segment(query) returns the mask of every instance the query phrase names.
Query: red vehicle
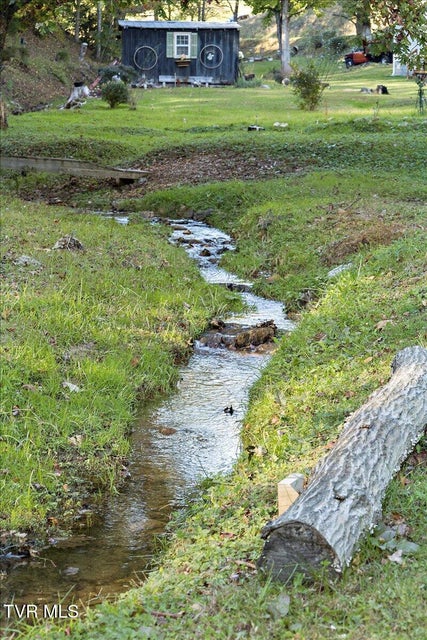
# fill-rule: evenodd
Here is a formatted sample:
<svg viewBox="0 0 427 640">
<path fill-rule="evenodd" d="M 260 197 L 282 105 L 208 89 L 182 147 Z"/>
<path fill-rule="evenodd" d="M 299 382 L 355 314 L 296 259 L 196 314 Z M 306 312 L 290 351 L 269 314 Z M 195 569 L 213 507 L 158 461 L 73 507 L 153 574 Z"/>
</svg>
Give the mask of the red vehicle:
<svg viewBox="0 0 427 640">
<path fill-rule="evenodd" d="M 373 55 L 366 51 L 362 50 L 356 50 L 345 55 L 344 60 L 346 67 L 349 68 L 356 65 L 363 64 L 369 62 L 388 63 L 392 63 L 392 53 L 390 52 L 382 53 L 378 55 Z"/>
</svg>

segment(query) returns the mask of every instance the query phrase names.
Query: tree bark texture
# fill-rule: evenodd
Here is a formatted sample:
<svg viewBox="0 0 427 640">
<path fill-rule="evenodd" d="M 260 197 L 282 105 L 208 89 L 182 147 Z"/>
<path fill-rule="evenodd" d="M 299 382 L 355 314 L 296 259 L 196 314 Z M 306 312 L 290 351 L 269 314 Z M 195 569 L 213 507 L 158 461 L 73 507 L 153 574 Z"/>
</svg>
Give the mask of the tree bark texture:
<svg viewBox="0 0 427 640">
<path fill-rule="evenodd" d="M 76 0 L 75 18 L 74 27 L 74 38 L 75 42 L 79 42 L 80 33 L 81 19 L 81 4 L 80 0 Z"/>
<path fill-rule="evenodd" d="M 392 364 L 392 375 L 388 383 L 370 396 L 366 403 L 349 417 L 333 450 L 318 465 L 307 488 L 290 508 L 263 528 L 262 537 L 267 540 L 257 566 L 284 583 L 296 572 L 312 578 L 326 567 L 329 576 L 338 577 L 349 564 L 363 534 L 373 528 L 381 514 L 381 505 L 387 486 L 407 456 L 421 437 L 427 424 L 427 349 L 415 345 L 397 353 Z"/>
<path fill-rule="evenodd" d="M 289 34 L 290 13 L 289 0 L 282 0 L 281 3 L 281 47 L 280 45 L 281 53 L 281 72 L 284 77 L 290 77 L 292 70 L 290 63 L 290 32 Z"/>
<path fill-rule="evenodd" d="M 6 106 L 3 100 L 1 98 L 0 101 L 0 130 L 4 130 L 8 128 L 7 115 L 6 110 Z"/>
</svg>

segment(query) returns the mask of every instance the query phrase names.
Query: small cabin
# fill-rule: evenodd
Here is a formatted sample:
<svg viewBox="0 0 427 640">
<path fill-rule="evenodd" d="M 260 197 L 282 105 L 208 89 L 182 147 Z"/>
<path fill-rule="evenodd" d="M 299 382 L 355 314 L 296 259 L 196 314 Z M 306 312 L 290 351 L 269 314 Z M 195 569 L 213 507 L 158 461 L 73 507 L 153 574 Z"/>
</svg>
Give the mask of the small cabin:
<svg viewBox="0 0 427 640">
<path fill-rule="evenodd" d="M 236 81 L 238 73 L 239 45 L 239 25 L 235 22 L 224 23 L 183 21 L 142 21 L 120 20 L 119 25 L 122 30 L 122 63 L 127 66 L 131 66 L 138 70 L 143 78 L 148 82 L 168 84 L 232 85 Z"/>
</svg>

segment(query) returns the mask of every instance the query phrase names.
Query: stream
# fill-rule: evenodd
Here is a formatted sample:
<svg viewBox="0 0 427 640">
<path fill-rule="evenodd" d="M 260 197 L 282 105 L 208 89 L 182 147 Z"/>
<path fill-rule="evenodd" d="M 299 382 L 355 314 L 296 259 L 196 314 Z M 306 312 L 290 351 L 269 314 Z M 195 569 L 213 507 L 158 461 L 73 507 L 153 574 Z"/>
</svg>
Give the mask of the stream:
<svg viewBox="0 0 427 640">
<path fill-rule="evenodd" d="M 247 406 L 249 390 L 268 361 L 270 354 L 268 349 L 229 349 L 222 345 L 213 347 L 201 339 L 196 344 L 188 363 L 180 369 L 180 380 L 176 392 L 166 398 L 142 408 L 134 423 L 129 461 L 130 477 L 121 493 L 109 498 L 102 516 L 93 525 L 66 539 L 59 539 L 40 553 L 40 558 L 3 559 L 0 564 L 2 597 L 4 603 L 44 605 L 48 604 L 78 602 L 94 604 L 140 584 L 152 567 L 156 538 L 164 532 L 172 511 L 189 504 L 200 480 L 215 474 L 229 472 L 240 452 L 240 429 Z M 228 235 L 201 222 L 177 220 L 170 222 L 172 233 L 170 241 L 185 248 L 189 255 L 196 260 L 206 281 L 238 290 L 251 309 L 246 313 L 228 318 L 222 334 L 249 327 L 272 320 L 279 331 L 291 331 L 294 325 L 286 317 L 280 303 L 260 298 L 252 293 L 250 284 L 223 270 L 218 265 L 222 252 L 235 249 Z"/>
</svg>

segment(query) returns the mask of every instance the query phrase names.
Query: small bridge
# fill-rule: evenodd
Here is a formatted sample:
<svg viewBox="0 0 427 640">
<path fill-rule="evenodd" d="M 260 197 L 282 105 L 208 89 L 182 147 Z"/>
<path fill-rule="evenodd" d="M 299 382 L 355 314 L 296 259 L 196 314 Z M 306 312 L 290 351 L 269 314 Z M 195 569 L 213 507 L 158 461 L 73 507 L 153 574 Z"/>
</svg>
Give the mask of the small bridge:
<svg viewBox="0 0 427 640">
<path fill-rule="evenodd" d="M 83 177 L 92 177 L 102 179 L 114 179 L 120 184 L 130 183 L 145 178 L 148 172 L 147 171 L 106 167 L 100 166 L 93 163 L 73 159 L 61 158 L 36 157 L 32 156 L 23 157 L 13 156 L 2 156 L 0 159 L 0 165 L 1 169 L 9 169 L 22 172 L 31 171 L 35 171 L 51 173 L 63 173 Z"/>
</svg>

